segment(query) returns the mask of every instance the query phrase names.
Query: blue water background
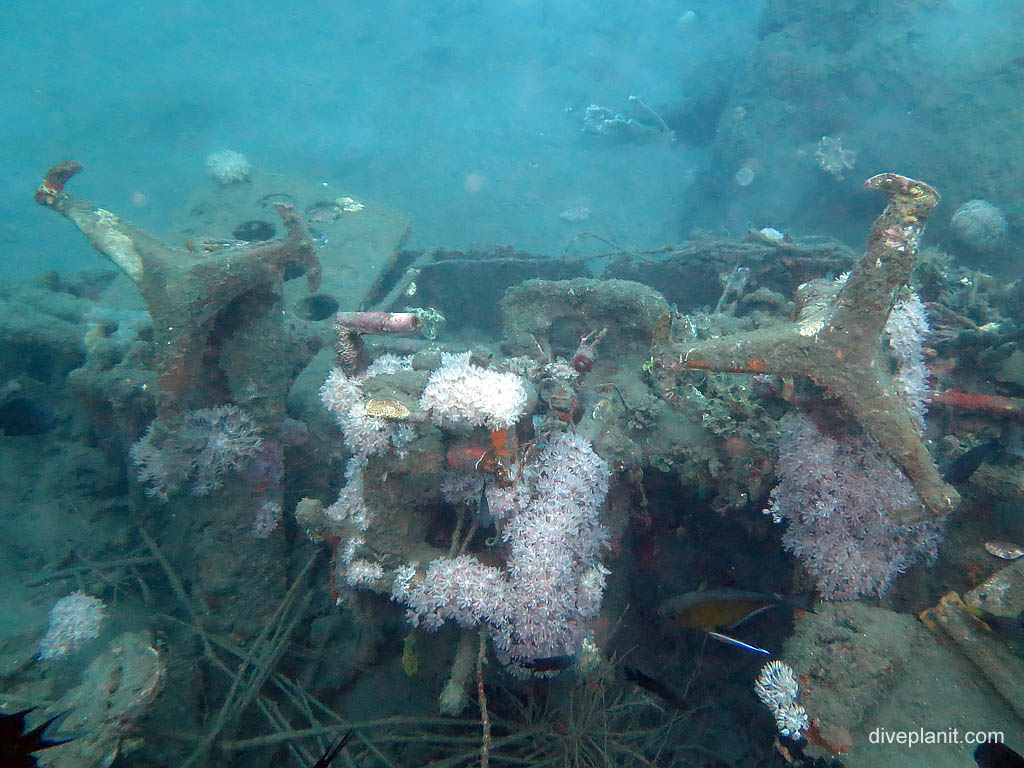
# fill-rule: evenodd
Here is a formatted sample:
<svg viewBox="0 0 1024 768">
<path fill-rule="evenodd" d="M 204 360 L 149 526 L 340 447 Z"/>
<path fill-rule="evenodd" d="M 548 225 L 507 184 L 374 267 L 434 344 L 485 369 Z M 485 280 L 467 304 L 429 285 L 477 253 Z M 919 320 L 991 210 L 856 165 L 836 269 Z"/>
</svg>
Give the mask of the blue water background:
<svg viewBox="0 0 1024 768">
<path fill-rule="evenodd" d="M 5 4 L 2 24 L 3 184 L 0 190 L 0 236 L 10 270 L 27 273 L 98 265 L 99 259 L 72 229 L 32 204 L 31 192 L 52 162 L 73 157 L 87 166 L 74 190 L 159 234 L 205 177 L 205 156 L 228 147 L 244 153 L 257 167 L 325 181 L 340 192 L 390 205 L 412 217 L 413 243 L 458 247 L 476 243 L 511 243 L 523 249 L 557 252 L 578 229 L 557 218 L 562 209 L 587 205 L 603 234 L 633 247 L 653 246 L 679 239 L 682 194 L 707 157 L 706 146 L 618 146 L 581 135 L 583 112 L 590 102 L 621 110 L 632 93 L 655 105 L 703 95 L 716 62 L 732 67 L 753 44 L 762 0 L 681 3 L 656 0 L 635 3 L 523 2 L 316 2 L 297 4 L 237 2 L 74 2 L 55 5 L 19 0 Z M 467 194 L 464 183 L 471 173 L 483 177 L 481 192 Z M 697 15 L 690 23 L 678 20 L 689 9 Z"/>
</svg>

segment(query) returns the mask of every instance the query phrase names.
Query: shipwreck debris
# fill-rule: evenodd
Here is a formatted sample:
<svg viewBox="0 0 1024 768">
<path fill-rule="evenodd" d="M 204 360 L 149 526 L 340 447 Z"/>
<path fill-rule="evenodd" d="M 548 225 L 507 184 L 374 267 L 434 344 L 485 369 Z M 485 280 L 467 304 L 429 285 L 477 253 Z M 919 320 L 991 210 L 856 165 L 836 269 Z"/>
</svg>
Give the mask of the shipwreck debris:
<svg viewBox="0 0 1024 768">
<path fill-rule="evenodd" d="M 916 421 L 902 401 L 885 365 L 880 361 L 878 341 L 891 310 L 896 291 L 906 284 L 917 257 L 919 240 L 929 216 L 939 200 L 939 194 L 927 184 L 889 172 L 866 180 L 865 188 L 885 192 L 889 203 L 872 227 L 868 250 L 828 308 L 831 314 L 821 326 L 811 329 L 795 323 L 729 335 L 704 341 L 674 341 L 671 314 L 664 315 L 652 346 L 653 372 L 669 378 L 683 370 L 696 370 L 801 376 L 826 389 L 880 445 L 908 477 L 927 509 L 936 516 L 946 516 L 959 502 L 959 493 L 943 480 L 922 439 Z"/>
<path fill-rule="evenodd" d="M 139 289 L 153 321 L 160 395 L 158 406 L 162 414 L 174 414 L 231 400 L 241 405 L 251 401 L 279 411 L 293 365 L 279 350 L 288 346 L 279 308 L 286 269 L 298 264 L 312 292 L 320 285 L 320 264 L 305 227 L 292 206 L 280 204 L 275 207 L 286 231 L 285 239 L 251 243 L 237 242 L 211 253 L 172 246 L 139 229 L 109 211 L 66 192 L 63 187 L 83 166 L 73 160 L 53 165 L 35 194 L 36 202 L 64 216 L 78 228 L 94 248 L 121 268 Z"/>
</svg>

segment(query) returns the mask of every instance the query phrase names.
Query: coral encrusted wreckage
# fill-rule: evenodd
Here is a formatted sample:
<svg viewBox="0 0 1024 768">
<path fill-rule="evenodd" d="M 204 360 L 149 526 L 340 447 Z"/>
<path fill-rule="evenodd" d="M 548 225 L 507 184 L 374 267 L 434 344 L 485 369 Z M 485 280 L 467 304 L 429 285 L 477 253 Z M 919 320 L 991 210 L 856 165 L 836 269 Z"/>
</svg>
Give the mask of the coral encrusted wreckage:
<svg viewBox="0 0 1024 768">
<path fill-rule="evenodd" d="M 321 266 L 305 224 L 292 205 L 276 205 L 286 233 L 282 239 L 252 242 L 208 238 L 179 248 L 144 232 L 110 211 L 69 193 L 65 185 L 83 169 L 80 163 L 67 160 L 52 167 L 35 193 L 35 201 L 70 220 L 98 252 L 109 259 L 135 284 L 152 321 L 151 368 L 156 372 L 156 391 L 144 391 L 156 415 L 143 434 L 127 437 L 128 452 L 146 494 L 167 504 L 167 517 L 158 521 L 172 545 L 197 554 L 191 565 L 203 598 L 242 606 L 248 599 L 234 587 L 241 580 L 271 596 L 283 589 L 283 564 L 273 551 L 284 546 L 278 539 L 260 539 L 283 500 L 283 453 L 293 433 L 284 402 L 297 368 L 304 366 L 313 352 L 296 343 L 282 312 L 285 279 L 303 274 L 311 291 L 320 285 Z M 221 611 L 218 618 L 244 635 L 256 633 L 269 604 L 262 604 L 254 610 Z M 213 549 L 219 554 L 228 548 L 234 557 L 201 557 L 213 532 L 222 539 Z M 194 517 L 195 496 L 204 497 L 202 520 Z M 180 512 L 188 531 L 174 530 L 173 517 Z M 237 526 L 240 508 L 246 511 L 248 526 Z"/>
<path fill-rule="evenodd" d="M 500 659 L 510 666 L 528 670 L 540 659 L 576 656 L 589 634 L 589 621 L 599 614 L 606 572 L 598 557 L 607 534 L 597 515 L 608 491 L 609 469 L 585 437 L 552 428 L 518 453 L 514 428 L 530 415 L 532 385 L 516 373 L 485 368 L 471 362 L 471 351 L 458 354 L 441 353 L 440 364 L 425 377 L 415 371 L 415 360 L 381 356 L 361 376 L 347 377 L 338 366 L 331 371 L 319 393 L 325 407 L 335 415 L 351 454 L 339 500 L 326 509 L 306 504 L 299 519 L 317 539 L 337 540 L 336 577 L 350 588 L 372 588 L 407 606 L 410 623 L 436 630 L 448 619 L 466 628 L 487 625 Z M 434 549 L 415 537 L 414 509 L 399 510 L 407 522 L 396 525 L 395 513 L 379 514 L 373 501 L 365 499 L 364 474 L 372 458 L 436 452 L 423 448 L 424 432 L 447 442 L 445 479 L 440 489 L 455 507 L 473 516 L 472 528 L 464 542 L 456 528 L 450 552 Z M 419 402 L 393 409 L 394 417 L 371 416 L 362 387 L 375 386 L 392 376 L 395 384 L 420 391 Z M 504 546 L 478 555 L 464 552 L 477 526 L 497 523 Z M 488 520 L 477 507 L 486 494 Z M 412 426 L 419 432 L 420 447 L 416 447 Z"/>
<path fill-rule="evenodd" d="M 730 335 L 701 342 L 674 339 L 671 316 L 666 315 L 653 346 L 653 358 L 660 373 L 669 377 L 683 370 L 727 371 L 806 378 L 822 389 L 891 457 L 909 479 L 927 512 L 942 518 L 955 508 L 960 494 L 942 478 L 922 438 L 918 425 L 880 355 L 879 341 L 893 307 L 895 293 L 906 285 L 917 258 L 920 238 L 929 216 L 940 199 L 936 191 L 926 184 L 892 173 L 874 176 L 865 183 L 866 188 L 887 194 L 889 203 L 872 227 L 868 250 L 838 292 L 816 317 L 784 326 Z M 896 511 L 902 522 L 922 519 L 923 511 L 912 506 Z"/>
<path fill-rule="evenodd" d="M 158 404 L 162 413 L 207 407 L 229 398 L 242 407 L 248 401 L 265 402 L 268 396 L 283 397 L 283 390 L 268 392 L 268 387 L 283 388 L 286 382 L 273 374 L 288 362 L 273 351 L 273 342 L 285 343 L 279 316 L 275 324 L 270 311 L 279 300 L 286 268 L 296 267 L 304 272 L 311 291 L 320 284 L 320 264 L 303 222 L 290 205 L 276 207 L 287 234 L 284 239 L 264 242 L 203 242 L 192 250 L 164 243 L 105 209 L 67 193 L 64 185 L 83 168 L 78 162 L 67 161 L 52 167 L 35 194 L 36 202 L 64 216 L 78 228 L 94 248 L 123 270 L 140 290 L 153 322 L 161 396 Z M 260 335 L 262 344 L 247 345 L 250 335 Z"/>
<path fill-rule="evenodd" d="M 841 730 L 856 704 L 836 695 L 838 664 L 819 669 L 815 657 L 846 619 L 883 622 L 895 617 L 885 593 L 916 561 L 930 562 L 959 495 L 942 477 L 925 441 L 943 428 L 925 415 L 938 374 L 925 340 L 949 338 L 944 316 L 916 274 L 919 241 L 939 195 L 928 185 L 893 173 L 872 177 L 865 186 L 889 196 L 862 258 L 834 239 L 793 237 L 765 227 L 741 242 L 701 239 L 647 253 L 615 253 L 599 278 L 585 260 L 552 259 L 510 251 L 416 254 L 399 251 L 366 297 L 319 290 L 321 258 L 330 265 L 320 205 L 290 207 L 287 195 L 262 188 L 261 176 L 215 187 L 216 196 L 249 196 L 277 209 L 284 231 L 247 212 L 225 240 L 188 231 L 184 248 L 165 243 L 65 189 L 81 166 L 70 161 L 51 168 L 34 199 L 68 219 L 128 277 L 110 277 L 135 305 L 115 316 L 140 333 L 122 342 L 109 318 L 86 332 L 132 348 L 124 363 L 143 373 L 117 376 L 135 397 L 109 410 L 93 384 L 90 415 L 132 414 L 96 429 L 122 473 L 126 528 L 145 545 L 142 567 L 158 561 L 183 609 L 167 631 L 178 710 L 196 686 L 195 667 L 214 678 L 222 654 L 238 650 L 239 668 L 223 686 L 202 681 L 209 706 L 186 724 L 206 733 L 188 761 L 287 744 L 306 765 L 317 752 L 297 749 L 314 730 L 327 739 L 362 716 L 356 693 L 393 668 L 396 690 L 428 692 L 431 728 L 442 735 L 481 721 L 484 736 L 460 760 L 521 756 L 514 709 L 543 687 L 556 707 L 569 687 L 619 708 L 644 729 L 683 722 L 692 699 L 672 693 L 697 656 L 740 652 L 647 624 L 654 593 L 730 578 L 766 594 L 815 586 L 816 611 L 777 631 L 758 645 L 788 659 L 766 665 L 754 688 L 768 710 L 750 733 L 836 751 L 851 742 Z M 381 750 L 393 764 L 423 764 L 452 756 L 381 710 L 381 727 L 368 721 L 349 751 Z M 105 601 L 115 623 L 119 595 L 85 579 L 75 599 L 94 600 L 92 615 L 38 647 L 48 666 L 95 634 Z M 709 663 L 686 690 L 706 688 Z M 337 285 L 344 270 L 329 268 L 323 282 Z M 884 602 L 861 616 L 862 596 Z M 268 714 L 272 733 L 257 718 L 250 702 Z M 372 223 L 372 200 L 356 221 Z M 378 742 L 378 726 L 401 734 Z M 279 703 L 278 688 L 302 701 Z M 345 245 L 353 265 L 364 251 Z M 649 743 L 635 751 L 659 760 Z M 856 651 L 873 652 L 870 637 Z"/>
</svg>

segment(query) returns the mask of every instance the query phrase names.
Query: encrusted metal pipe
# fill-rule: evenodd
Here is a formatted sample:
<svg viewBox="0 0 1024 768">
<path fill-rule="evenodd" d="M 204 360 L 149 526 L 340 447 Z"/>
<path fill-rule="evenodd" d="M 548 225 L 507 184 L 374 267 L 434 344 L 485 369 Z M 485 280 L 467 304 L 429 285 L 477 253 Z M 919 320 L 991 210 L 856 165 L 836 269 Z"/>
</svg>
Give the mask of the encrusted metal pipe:
<svg viewBox="0 0 1024 768">
<path fill-rule="evenodd" d="M 336 323 L 338 327 L 348 329 L 358 333 L 381 334 L 409 334 L 417 332 L 422 324 L 418 316 L 412 312 L 397 312 L 368 311 L 364 312 L 339 312 L 336 317 Z"/>
</svg>

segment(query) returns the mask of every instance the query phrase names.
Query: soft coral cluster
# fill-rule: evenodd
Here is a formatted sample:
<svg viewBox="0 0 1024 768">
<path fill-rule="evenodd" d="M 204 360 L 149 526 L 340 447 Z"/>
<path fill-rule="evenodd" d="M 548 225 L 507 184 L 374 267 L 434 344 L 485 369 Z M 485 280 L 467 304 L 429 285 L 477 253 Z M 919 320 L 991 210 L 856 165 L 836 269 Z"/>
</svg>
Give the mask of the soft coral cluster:
<svg viewBox="0 0 1024 768">
<path fill-rule="evenodd" d="M 50 619 L 46 634 L 39 646 L 39 659 L 49 660 L 63 657 L 79 649 L 85 642 L 98 636 L 106 614 L 105 606 L 102 601 L 81 591 L 77 591 L 58 600 L 50 610 Z"/>
<path fill-rule="evenodd" d="M 524 469 L 511 496 L 509 518 L 501 534 L 508 548 L 506 569 L 486 566 L 473 556 L 434 559 L 419 578 L 414 564 L 398 570 L 393 583 L 393 597 L 409 606 L 410 621 L 435 628 L 448 619 L 470 627 L 486 621 L 491 626 L 496 647 L 503 662 L 531 662 L 537 659 L 576 654 L 588 632 L 588 622 L 599 614 L 606 572 L 597 557 L 607 535 L 596 514 L 608 491 L 608 466 L 593 450 L 588 440 L 577 435 L 559 433 L 542 440 L 537 460 Z"/>
<path fill-rule="evenodd" d="M 924 353 L 924 341 L 930 330 L 925 306 L 918 294 L 914 293 L 896 303 L 886 323 L 885 330 L 889 344 L 895 354 L 897 369 L 895 382 L 906 406 L 918 424 L 919 430 L 923 431 L 927 404 L 931 393 L 928 381 L 929 375 Z"/>
<path fill-rule="evenodd" d="M 185 412 L 176 424 L 169 426 L 159 419 L 153 422 L 142 437 L 129 450 L 130 457 L 136 467 L 138 479 L 145 487 L 146 494 L 165 501 L 188 482 L 193 495 L 205 496 L 220 488 L 226 475 L 244 468 L 259 451 L 263 443 L 259 430 L 248 414 L 233 404 Z"/>
<path fill-rule="evenodd" d="M 374 361 L 364 374 L 357 376 L 349 376 L 340 368 L 332 369 L 319 390 L 320 398 L 326 409 L 334 415 L 341 430 L 346 446 L 353 455 L 365 458 L 369 456 L 384 455 L 393 449 L 400 454 L 413 435 L 411 425 L 391 423 L 381 418 L 369 415 L 366 411 L 366 398 L 359 386 L 361 382 L 377 375 L 390 374 L 409 369 L 411 365 L 410 358 L 386 354 Z"/>
<path fill-rule="evenodd" d="M 785 521 L 790 525 L 782 541 L 815 579 L 824 600 L 849 600 L 866 595 L 883 595 L 898 574 L 903 572 L 917 559 L 934 560 L 943 528 L 941 519 L 902 525 L 894 522 L 893 510 L 918 506 L 921 502 L 909 481 L 873 441 L 863 436 L 830 437 L 821 433 L 813 422 L 803 414 L 793 414 L 783 420 L 778 468 L 780 482 L 771 494 L 771 503 L 767 511 L 777 523 Z"/>
<path fill-rule="evenodd" d="M 471 352 L 458 354 L 442 353 L 442 365 L 431 374 L 420 400 L 421 407 L 430 412 L 433 422 L 448 428 L 469 428 L 483 425 L 492 430 L 506 429 L 514 425 L 526 410 L 529 398 L 524 379 L 516 374 L 481 368 L 470 362 Z"/>
</svg>

